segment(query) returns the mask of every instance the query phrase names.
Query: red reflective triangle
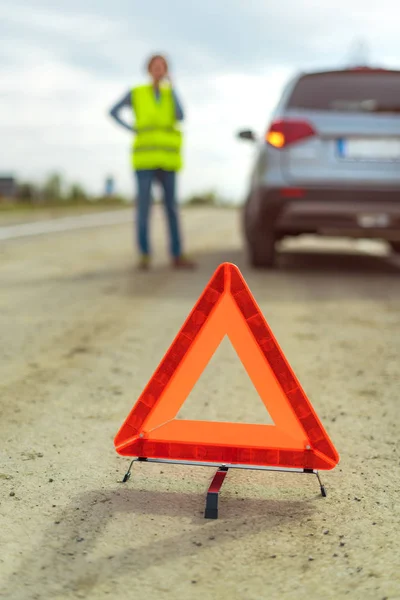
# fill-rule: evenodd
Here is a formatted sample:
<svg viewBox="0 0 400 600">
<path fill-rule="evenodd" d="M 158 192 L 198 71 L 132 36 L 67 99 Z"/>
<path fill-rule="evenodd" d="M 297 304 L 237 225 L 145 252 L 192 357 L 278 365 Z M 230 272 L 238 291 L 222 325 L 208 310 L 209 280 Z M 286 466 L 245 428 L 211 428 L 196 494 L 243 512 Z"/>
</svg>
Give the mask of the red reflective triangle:
<svg viewBox="0 0 400 600">
<path fill-rule="evenodd" d="M 339 456 L 281 350 L 237 267 L 225 262 L 218 268 L 115 438 L 115 446 L 118 453 L 125 456 L 186 460 L 232 464 L 256 465 L 310 469 L 331 469 L 339 462 Z M 229 338 L 274 422 L 274 425 L 264 425 L 195 421 L 176 419 L 178 412 L 225 335 Z"/>
</svg>

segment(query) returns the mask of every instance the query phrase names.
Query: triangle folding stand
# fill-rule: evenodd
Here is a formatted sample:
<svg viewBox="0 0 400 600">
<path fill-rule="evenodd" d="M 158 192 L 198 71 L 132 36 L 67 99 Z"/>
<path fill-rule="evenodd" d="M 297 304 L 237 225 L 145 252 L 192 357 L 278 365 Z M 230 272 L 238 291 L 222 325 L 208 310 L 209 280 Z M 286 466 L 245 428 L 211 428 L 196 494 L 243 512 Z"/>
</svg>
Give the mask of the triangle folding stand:
<svg viewBox="0 0 400 600">
<path fill-rule="evenodd" d="M 120 455 L 134 457 L 124 478 L 127 482 L 134 461 L 161 462 L 207 466 L 219 466 L 208 492 L 205 517 L 218 518 L 218 493 L 229 468 L 273 470 L 315 474 L 318 478 L 322 495 L 326 495 L 317 470 L 331 470 L 338 464 L 339 456 L 293 372 L 237 267 L 225 262 L 216 271 L 146 387 L 115 437 L 115 448 Z M 273 420 L 275 425 L 211 422 L 176 419 L 177 414 L 225 335 L 229 338 L 262 400 Z"/>
</svg>

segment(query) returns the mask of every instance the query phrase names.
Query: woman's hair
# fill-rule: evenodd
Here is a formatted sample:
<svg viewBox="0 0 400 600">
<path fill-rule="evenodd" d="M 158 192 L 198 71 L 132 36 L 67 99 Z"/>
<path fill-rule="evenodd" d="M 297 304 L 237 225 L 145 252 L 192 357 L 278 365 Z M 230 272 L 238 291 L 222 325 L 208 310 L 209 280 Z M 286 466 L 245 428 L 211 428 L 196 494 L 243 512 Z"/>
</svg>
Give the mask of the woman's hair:
<svg viewBox="0 0 400 600">
<path fill-rule="evenodd" d="M 165 56 L 161 54 L 154 54 L 148 59 L 146 67 L 147 67 L 147 71 L 150 72 L 152 66 L 154 62 L 154 61 L 159 59 L 163 61 L 165 65 L 166 70 L 168 70 L 168 62 Z"/>
</svg>

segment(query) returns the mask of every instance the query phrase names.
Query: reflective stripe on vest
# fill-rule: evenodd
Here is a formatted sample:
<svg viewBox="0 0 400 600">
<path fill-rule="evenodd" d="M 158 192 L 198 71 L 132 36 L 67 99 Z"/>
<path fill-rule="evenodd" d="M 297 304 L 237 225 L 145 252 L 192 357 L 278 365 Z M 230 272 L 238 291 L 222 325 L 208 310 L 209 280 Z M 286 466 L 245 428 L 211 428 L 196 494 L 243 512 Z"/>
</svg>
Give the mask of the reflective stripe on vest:
<svg viewBox="0 0 400 600">
<path fill-rule="evenodd" d="M 169 87 L 160 88 L 160 99 L 156 100 L 152 85 L 147 85 L 134 88 L 132 96 L 132 103 L 135 114 L 135 124 L 134 128 L 136 133 L 133 146 L 133 165 L 136 170 L 145 169 L 154 169 L 158 168 L 176 171 L 180 169 L 182 165 L 181 155 L 182 135 L 176 124 L 175 105 L 172 93 Z"/>
</svg>

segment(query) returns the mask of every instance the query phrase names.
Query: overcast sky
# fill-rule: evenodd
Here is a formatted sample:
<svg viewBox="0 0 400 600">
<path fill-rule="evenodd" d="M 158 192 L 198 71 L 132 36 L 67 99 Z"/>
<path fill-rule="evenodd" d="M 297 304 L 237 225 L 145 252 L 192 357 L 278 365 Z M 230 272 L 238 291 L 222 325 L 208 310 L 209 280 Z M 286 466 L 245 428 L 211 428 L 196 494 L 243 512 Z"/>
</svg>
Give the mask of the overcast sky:
<svg viewBox="0 0 400 600">
<path fill-rule="evenodd" d="M 181 175 L 180 196 L 212 189 L 225 196 L 239 199 L 244 193 L 253 149 L 233 137 L 240 127 L 250 127 L 262 133 L 285 82 L 296 70 L 342 66 L 346 64 L 352 45 L 359 39 L 368 40 L 370 61 L 383 66 L 400 67 L 400 52 L 396 0 L 337 0 L 330 2 L 323 0 L 191 0 L 17 0 L 0 6 L 0 133 L 1 137 L 0 172 L 12 172 L 20 178 L 42 179 L 50 171 L 61 171 L 68 180 L 80 182 L 94 192 L 101 192 L 106 174 L 114 175 L 119 192 L 133 193 L 134 186 L 130 170 L 130 134 L 108 118 L 108 109 L 131 87 L 146 80 L 142 64 L 153 51 L 165 52 L 171 58 L 173 78 L 186 113 L 185 169 Z"/>
</svg>

